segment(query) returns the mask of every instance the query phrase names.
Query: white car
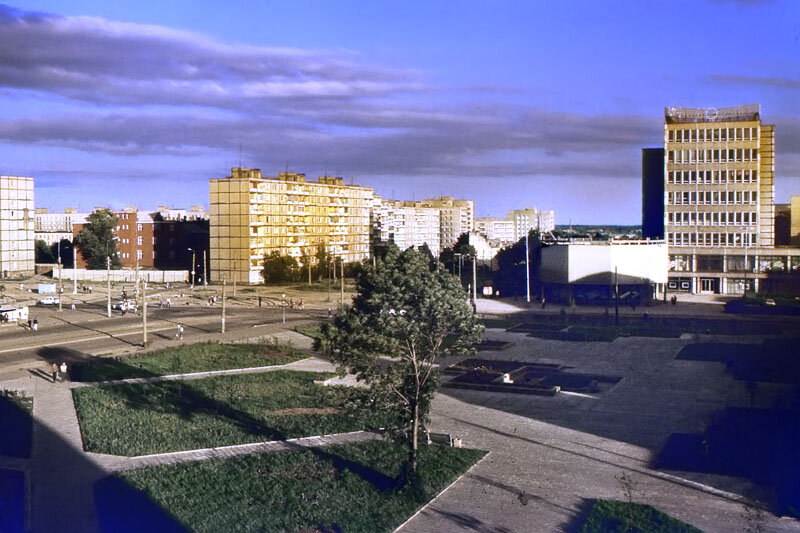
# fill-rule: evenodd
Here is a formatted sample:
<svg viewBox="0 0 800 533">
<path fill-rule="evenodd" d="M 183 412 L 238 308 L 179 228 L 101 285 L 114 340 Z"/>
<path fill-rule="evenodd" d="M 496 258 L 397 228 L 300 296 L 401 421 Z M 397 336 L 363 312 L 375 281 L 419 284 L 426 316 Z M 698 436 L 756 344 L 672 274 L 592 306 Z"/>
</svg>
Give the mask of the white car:
<svg viewBox="0 0 800 533">
<path fill-rule="evenodd" d="M 58 305 L 60 301 L 58 297 L 54 296 L 48 296 L 44 298 L 39 300 L 38 303 L 41 305 Z"/>
<path fill-rule="evenodd" d="M 137 307 L 136 301 L 131 299 L 126 299 L 116 303 L 112 306 L 114 310 L 127 311 L 136 311 Z"/>
</svg>

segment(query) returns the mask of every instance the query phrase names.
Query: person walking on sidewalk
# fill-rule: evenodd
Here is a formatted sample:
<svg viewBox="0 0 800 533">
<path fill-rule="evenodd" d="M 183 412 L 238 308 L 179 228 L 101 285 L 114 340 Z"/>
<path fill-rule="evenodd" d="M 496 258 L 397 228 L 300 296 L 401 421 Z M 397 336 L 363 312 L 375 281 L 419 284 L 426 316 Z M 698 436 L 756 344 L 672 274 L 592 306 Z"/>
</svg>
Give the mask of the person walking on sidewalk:
<svg viewBox="0 0 800 533">
<path fill-rule="evenodd" d="M 176 339 L 181 340 L 182 340 L 184 329 L 184 328 L 180 323 L 177 327 Z"/>
<path fill-rule="evenodd" d="M 51 366 L 52 382 L 55 383 L 57 382 L 58 373 L 59 369 L 57 364 L 54 361 Z"/>
</svg>

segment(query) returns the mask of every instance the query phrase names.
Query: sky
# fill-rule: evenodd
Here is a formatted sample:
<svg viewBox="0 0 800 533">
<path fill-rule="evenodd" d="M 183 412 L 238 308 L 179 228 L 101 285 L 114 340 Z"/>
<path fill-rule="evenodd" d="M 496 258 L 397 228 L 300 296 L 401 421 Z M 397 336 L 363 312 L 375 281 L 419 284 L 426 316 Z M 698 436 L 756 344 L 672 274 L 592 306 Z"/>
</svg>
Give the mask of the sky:
<svg viewBox="0 0 800 533">
<path fill-rule="evenodd" d="M 662 146 L 664 106 L 721 107 L 760 103 L 763 123 L 776 125 L 776 202 L 800 193 L 800 3 L 794 0 L 534 1 L 424 0 L 366 2 L 362 0 L 171 0 L 124 2 L 101 0 L 34 0 L 0 7 L 0 174 L 34 176 L 36 206 L 59 212 L 65 207 L 139 207 L 208 205 L 208 179 L 229 176 L 231 167 L 259 168 L 269 177 L 287 169 L 309 176 L 337 175 L 386 197 L 411 200 L 446 195 L 475 200 L 476 216 L 504 216 L 507 210 L 532 206 L 555 211 L 557 224 L 639 224 L 641 220 L 641 148 Z"/>
</svg>

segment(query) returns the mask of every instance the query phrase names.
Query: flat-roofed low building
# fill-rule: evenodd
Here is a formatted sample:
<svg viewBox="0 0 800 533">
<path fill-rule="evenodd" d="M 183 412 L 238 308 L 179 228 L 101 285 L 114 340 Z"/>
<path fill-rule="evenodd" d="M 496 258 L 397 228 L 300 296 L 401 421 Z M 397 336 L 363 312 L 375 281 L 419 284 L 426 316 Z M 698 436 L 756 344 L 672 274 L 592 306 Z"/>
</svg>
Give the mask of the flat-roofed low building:
<svg viewBox="0 0 800 533">
<path fill-rule="evenodd" d="M 348 263 L 362 261 L 370 256 L 370 212 L 373 201 L 373 189 L 366 187 L 345 184 L 341 177 L 322 176 L 315 182 L 307 182 L 304 174 L 283 172 L 276 177 L 263 177 L 260 169 L 232 168 L 230 177 L 210 179 L 210 231 L 212 280 L 220 282 L 224 279 L 246 283 L 262 283 L 263 257 L 274 252 L 299 259 L 305 254 L 313 264 L 316 260 L 315 255 L 320 246 L 324 246 L 329 254 Z"/>
<path fill-rule="evenodd" d="M 541 259 L 539 269 L 539 278 L 545 298 L 550 302 L 602 305 L 613 303 L 615 287 L 619 288 L 620 300 L 628 304 L 643 305 L 663 296 L 668 279 L 669 255 L 667 244 L 663 241 L 628 240 L 610 241 L 574 241 L 545 246 L 541 250 Z"/>
<path fill-rule="evenodd" d="M 11 176 L 3 175 L 0 178 L 0 275 L 7 277 L 32 275 L 35 269 L 34 240 L 35 213 L 34 208 L 34 181 L 32 177 Z"/>
</svg>

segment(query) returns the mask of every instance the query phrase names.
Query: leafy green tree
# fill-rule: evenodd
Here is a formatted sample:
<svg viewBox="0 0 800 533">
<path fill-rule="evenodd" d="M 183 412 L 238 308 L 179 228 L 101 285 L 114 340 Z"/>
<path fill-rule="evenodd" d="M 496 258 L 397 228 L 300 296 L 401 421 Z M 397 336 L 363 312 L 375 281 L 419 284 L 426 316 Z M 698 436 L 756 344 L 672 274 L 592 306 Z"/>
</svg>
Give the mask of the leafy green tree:
<svg viewBox="0 0 800 533">
<path fill-rule="evenodd" d="M 262 275 L 266 283 L 282 283 L 295 281 L 299 278 L 300 272 L 300 268 L 297 260 L 293 257 L 279 254 L 277 251 L 272 251 L 269 255 L 265 255 L 263 263 Z"/>
<path fill-rule="evenodd" d="M 75 238 L 75 244 L 87 262 L 89 269 L 106 269 L 106 258 L 110 256 L 112 267 L 117 268 L 121 267 L 121 262 L 118 255 L 114 235 L 114 230 L 117 224 L 117 219 L 109 209 L 98 209 L 87 216 L 87 223 Z"/>
<path fill-rule="evenodd" d="M 35 263 L 52 263 L 57 261 L 51 252 L 50 248 L 45 241 L 37 239 L 35 242 Z"/>
<path fill-rule="evenodd" d="M 457 280 L 440 265 L 431 267 L 426 256 L 411 248 L 401 252 L 392 246 L 383 258 L 377 260 L 375 266 L 369 263 L 363 265 L 356 278 L 357 295 L 349 308 L 341 307 L 332 323 L 323 325 L 320 339 L 316 340 L 316 348 L 326 351 L 337 364 L 341 373 L 350 372 L 369 385 L 380 404 L 395 413 L 397 434 L 408 444 L 408 459 L 404 469 L 404 482 L 418 489 L 417 464 L 420 436 L 424 431 L 432 399 L 439 384 L 437 363 L 441 357 L 472 355 L 483 330 L 467 302 L 467 296 Z"/>
<path fill-rule="evenodd" d="M 316 268 L 316 278 L 321 281 L 328 278 L 331 272 L 333 265 L 332 257 L 328 252 L 325 243 L 321 242 L 318 246 L 315 256 L 317 261 Z"/>
</svg>

